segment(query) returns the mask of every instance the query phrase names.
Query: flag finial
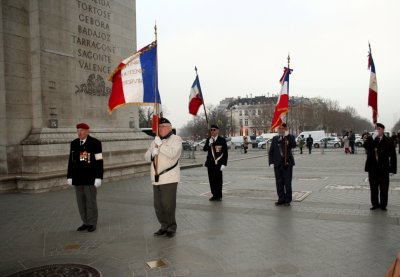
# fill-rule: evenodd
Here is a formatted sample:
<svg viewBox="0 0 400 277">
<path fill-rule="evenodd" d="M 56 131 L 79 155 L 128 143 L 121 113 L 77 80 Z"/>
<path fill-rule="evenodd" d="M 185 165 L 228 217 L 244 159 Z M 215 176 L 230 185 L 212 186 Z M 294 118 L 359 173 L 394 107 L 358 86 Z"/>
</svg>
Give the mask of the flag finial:
<svg viewBox="0 0 400 277">
<path fill-rule="evenodd" d="M 197 76 L 197 66 L 195 66 L 195 71 Z"/>
<path fill-rule="evenodd" d="M 157 25 L 155 20 L 154 31 L 155 37 L 155 41 L 157 41 Z"/>
<path fill-rule="evenodd" d="M 287 62 L 288 60 L 288 68 L 290 68 L 290 53 L 288 53 Z"/>
</svg>

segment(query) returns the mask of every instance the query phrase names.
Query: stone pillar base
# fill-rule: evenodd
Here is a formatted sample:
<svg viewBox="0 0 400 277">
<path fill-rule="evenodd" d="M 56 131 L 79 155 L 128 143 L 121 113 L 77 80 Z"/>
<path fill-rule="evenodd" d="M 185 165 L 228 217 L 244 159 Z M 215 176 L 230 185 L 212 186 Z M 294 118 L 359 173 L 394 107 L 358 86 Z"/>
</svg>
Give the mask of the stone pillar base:
<svg viewBox="0 0 400 277">
<path fill-rule="evenodd" d="M 22 143 L 22 168 L 20 173 L 14 173 L 6 175 L 0 175 L 0 192 L 41 192 L 57 190 L 67 188 L 67 169 L 68 163 L 70 142 L 76 138 L 76 130 L 72 129 L 41 129 L 39 130 L 32 130 L 31 134 Z M 150 144 L 152 138 L 138 130 L 126 129 L 119 130 L 111 129 L 104 129 L 91 132 L 92 136 L 102 141 L 104 165 L 104 180 L 114 180 L 144 175 L 149 174 L 150 164 L 144 161 L 144 154 Z"/>
<path fill-rule="evenodd" d="M 21 193 L 37 193 L 60 190 L 68 188 L 66 176 L 66 172 L 62 171 L 63 172 L 56 172 L 49 174 L 36 174 L 14 175 L 8 175 L 0 176 L 0 193 L 20 192 Z M 129 163 L 115 165 L 109 167 L 105 167 L 103 185 L 107 186 L 107 181 L 111 181 L 124 179 L 147 175 L 149 175 L 150 164 L 144 161 L 139 162 Z"/>
</svg>

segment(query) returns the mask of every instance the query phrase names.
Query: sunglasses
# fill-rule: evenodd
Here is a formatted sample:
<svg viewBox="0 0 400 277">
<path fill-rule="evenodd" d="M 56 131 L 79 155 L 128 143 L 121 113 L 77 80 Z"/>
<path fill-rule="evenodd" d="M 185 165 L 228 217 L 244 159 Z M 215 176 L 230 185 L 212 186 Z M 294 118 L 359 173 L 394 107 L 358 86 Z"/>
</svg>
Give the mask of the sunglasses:
<svg viewBox="0 0 400 277">
<path fill-rule="evenodd" d="M 218 129 L 213 128 L 209 130 L 213 131 L 216 131 Z"/>
</svg>

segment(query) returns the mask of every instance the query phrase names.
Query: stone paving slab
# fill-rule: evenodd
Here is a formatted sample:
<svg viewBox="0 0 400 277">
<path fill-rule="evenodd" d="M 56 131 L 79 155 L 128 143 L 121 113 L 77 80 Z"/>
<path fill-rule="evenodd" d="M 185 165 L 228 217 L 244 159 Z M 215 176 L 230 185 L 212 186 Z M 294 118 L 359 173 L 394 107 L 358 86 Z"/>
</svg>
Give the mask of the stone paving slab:
<svg viewBox="0 0 400 277">
<path fill-rule="evenodd" d="M 0 204 L 0 233 L 2 240 L 0 247 L 0 277 L 27 268 L 52 263 L 80 263 L 89 265 L 101 271 L 104 276 L 383 276 L 400 248 L 400 199 L 399 182 L 391 182 L 388 211 L 370 211 L 369 190 L 356 187 L 367 186 L 363 170 L 364 154 L 345 156 L 342 152 L 332 152 L 323 154 L 295 155 L 296 165 L 294 172 L 293 189 L 313 192 L 301 202 L 296 202 L 290 207 L 275 207 L 272 199 L 253 199 L 246 197 L 226 197 L 220 203 L 210 202 L 203 194 L 209 192 L 208 180 L 205 168 L 193 168 L 182 171 L 182 181 L 178 188 L 177 212 L 178 232 L 174 239 L 156 238 L 151 235 L 158 227 L 153 207 L 152 190 L 148 176 L 106 183 L 100 188 L 98 193 L 99 215 L 98 229 L 93 233 L 82 233 L 74 231 L 80 224 L 73 189 L 34 195 L 15 194 L 2 194 Z M 266 166 L 267 160 L 264 156 L 229 163 L 224 174 L 225 189 L 274 190 L 273 170 Z M 167 264 L 164 268 L 148 269 L 145 262 L 162 258 Z M 338 189 L 337 184 L 347 186 Z"/>
</svg>

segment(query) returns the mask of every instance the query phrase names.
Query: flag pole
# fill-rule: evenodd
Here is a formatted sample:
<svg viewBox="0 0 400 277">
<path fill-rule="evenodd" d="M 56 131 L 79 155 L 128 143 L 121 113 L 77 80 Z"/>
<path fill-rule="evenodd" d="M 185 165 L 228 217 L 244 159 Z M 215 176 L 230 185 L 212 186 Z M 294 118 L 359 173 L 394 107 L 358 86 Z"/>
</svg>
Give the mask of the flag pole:
<svg viewBox="0 0 400 277">
<path fill-rule="evenodd" d="M 286 118 L 286 125 L 288 125 L 288 120 L 290 112 L 289 105 L 290 107 L 290 99 L 289 90 L 289 86 L 290 80 L 288 83 L 288 89 L 287 87 L 288 91 L 288 116 Z M 288 70 L 287 74 L 291 75 L 290 74 L 290 53 L 288 53 L 287 62 L 288 60 Z M 289 128 L 290 130 L 290 127 Z"/>
<path fill-rule="evenodd" d="M 370 43 L 368 40 L 369 54 L 369 59 L 372 59 L 372 52 Z M 374 129 L 377 130 L 377 127 L 375 123 L 373 121 L 374 125 Z M 370 64 L 367 65 L 370 66 Z M 373 112 L 374 114 L 374 111 Z"/>
<path fill-rule="evenodd" d="M 205 105 L 204 96 L 202 92 L 202 94 L 203 106 L 206 120 L 208 129 L 210 129 L 210 127 L 207 113 Z M 195 66 L 196 78 L 198 78 L 197 66 Z"/>
<path fill-rule="evenodd" d="M 159 136 L 159 126 L 158 122 L 159 120 L 158 116 L 159 112 L 159 105 L 157 101 L 158 89 L 158 50 L 156 47 L 156 81 L 154 85 L 154 91 L 155 95 L 154 100 L 154 105 L 153 118 L 154 116 L 154 112 L 156 115 L 156 120 L 157 118 L 156 127 L 156 136 Z M 155 176 L 158 176 L 158 156 L 157 154 L 154 158 L 154 170 Z M 157 28 L 156 21 L 154 26 L 155 42 L 157 48 Z M 158 148 L 157 144 L 156 147 Z M 157 182 L 159 181 L 157 180 L 156 180 Z"/>
</svg>

